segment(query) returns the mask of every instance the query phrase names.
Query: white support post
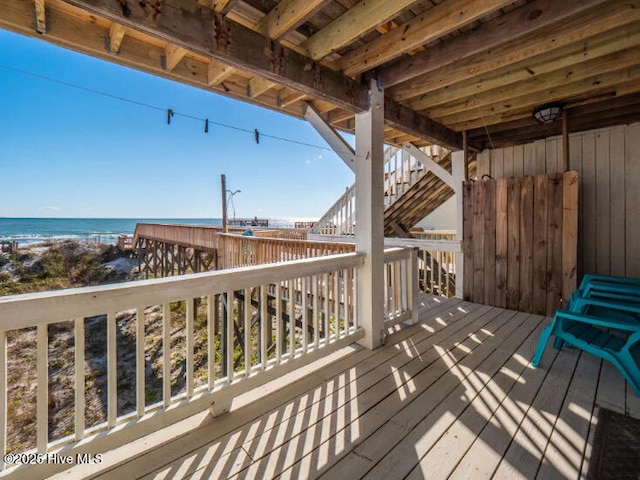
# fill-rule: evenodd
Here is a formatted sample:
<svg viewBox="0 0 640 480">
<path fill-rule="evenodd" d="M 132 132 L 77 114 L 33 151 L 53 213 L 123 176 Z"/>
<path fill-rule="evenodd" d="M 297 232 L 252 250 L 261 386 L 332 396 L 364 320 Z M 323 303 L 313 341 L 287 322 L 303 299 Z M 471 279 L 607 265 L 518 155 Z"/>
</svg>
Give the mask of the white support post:
<svg viewBox="0 0 640 480">
<path fill-rule="evenodd" d="M 384 320 L 384 287 L 383 280 L 384 258 L 384 139 L 384 93 L 375 79 L 370 82 L 370 106 L 368 110 L 356 115 L 356 206 L 357 218 L 355 234 L 356 251 L 367 254 L 364 263 L 358 270 L 358 283 L 357 308 L 359 324 L 364 328 L 365 336 L 358 342 L 367 348 L 373 349 L 383 344 L 385 335 Z"/>
<path fill-rule="evenodd" d="M 452 152 L 452 171 L 453 183 L 452 187 L 454 191 L 456 200 L 456 240 L 462 243 L 463 239 L 463 184 L 465 180 L 466 171 L 464 151 Z M 456 273 L 455 292 L 455 298 L 463 299 L 464 266 L 463 249 L 461 248 L 460 252 L 455 254 L 455 269 Z"/>
</svg>

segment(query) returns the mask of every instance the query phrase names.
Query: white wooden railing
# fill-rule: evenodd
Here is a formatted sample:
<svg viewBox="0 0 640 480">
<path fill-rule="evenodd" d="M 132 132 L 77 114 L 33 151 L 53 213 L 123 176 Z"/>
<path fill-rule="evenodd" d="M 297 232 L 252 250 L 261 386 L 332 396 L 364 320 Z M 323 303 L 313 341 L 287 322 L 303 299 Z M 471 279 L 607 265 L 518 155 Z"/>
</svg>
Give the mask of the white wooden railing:
<svg viewBox="0 0 640 480">
<path fill-rule="evenodd" d="M 417 263 L 416 264 L 418 285 L 420 290 L 426 293 L 448 297 L 462 298 L 463 277 L 462 258 L 462 243 L 458 240 L 437 240 L 385 237 L 385 248 L 397 247 L 412 248 L 416 250 Z M 315 241 L 344 243 L 355 242 L 352 236 L 323 236 L 316 234 L 311 234 L 308 240 Z"/>
<path fill-rule="evenodd" d="M 389 145 L 384 152 L 384 205 L 385 209 L 392 205 L 425 175 L 428 171 L 421 162 L 412 156 L 404 146 L 400 149 Z M 354 235 L 356 218 L 355 205 L 355 184 L 353 184 L 325 213 L 311 230 L 312 234 L 331 235 Z M 436 157 L 441 158 L 450 152 L 439 145 L 422 147 L 420 150 L 432 158 Z"/>
<path fill-rule="evenodd" d="M 357 315 L 357 271 L 364 261 L 364 255 L 356 252 L 316 258 L 113 285 L 0 297 L 0 449 L 2 453 L 44 455 L 54 452 L 73 456 L 110 450 L 209 407 L 215 415 L 229 410 L 232 398 L 303 366 L 361 338 L 364 334 Z M 12 360 L 8 352 L 8 338 L 35 329 L 36 370 L 30 374 L 37 384 L 31 442 L 19 446 L 8 437 L 13 422 L 8 416 L 8 366 Z M 417 274 L 415 249 L 392 248 L 385 251 L 385 322 L 390 326 L 402 321 L 417 319 Z M 65 406 L 72 431 L 53 439 L 50 432 L 55 419 L 50 410 L 50 358 L 61 338 L 73 346 L 74 373 L 69 375 L 68 383 L 73 386 L 72 402 Z M 85 345 L 88 323 L 102 322 L 106 336 L 90 341 L 104 344 L 106 375 L 102 424 L 85 426 L 87 391 L 86 370 L 95 355 Z M 119 407 L 120 372 L 123 366 L 118 350 L 127 321 L 134 334 L 129 338 L 135 359 L 135 378 L 127 379 L 135 393 L 135 402 L 128 412 Z M 150 379 L 162 378 L 158 396 L 149 402 L 149 355 L 147 343 L 157 341 L 162 354 Z M 60 466 L 37 465 L 16 467 L 1 461 L 0 476 L 27 468 L 30 476 L 43 477 Z M 176 331 L 182 332 L 183 343 L 176 342 Z M 184 360 L 177 369 L 175 358 L 181 355 Z M 52 362 L 61 362 L 63 357 L 51 357 Z M 181 383 L 184 387 L 176 391 L 174 383 Z"/>
<path fill-rule="evenodd" d="M 0 452 L 19 451 L 18 445 L 7 445 L 8 405 L 7 364 L 12 361 L 7 354 L 7 335 L 19 330 L 37 328 L 37 379 L 34 454 L 63 450 L 74 454 L 111 448 L 211 406 L 218 413 L 227 409 L 231 398 L 355 341 L 363 335 L 355 313 L 357 285 L 356 268 L 363 263 L 364 254 L 354 253 L 326 257 L 300 260 L 278 264 L 196 274 L 115 285 L 3 297 L 0 303 Z M 51 439 L 49 433 L 49 351 L 61 329 L 56 323 L 70 320 L 73 324 L 63 334 L 73 336 L 75 345 L 74 408 L 69 410 L 69 416 L 74 415 L 74 432 L 63 438 Z M 106 388 L 105 423 L 85 429 L 85 364 L 89 359 L 85 350 L 85 325 L 88 318 L 106 323 Z M 118 412 L 118 377 L 117 334 L 126 315 L 135 321 L 135 409 L 125 413 Z M 162 367 L 158 373 L 162 378 L 161 401 L 150 404 L 145 400 L 145 326 L 148 330 L 154 309 L 158 311 L 155 320 L 162 323 Z M 172 354 L 177 353 L 171 345 L 176 322 L 181 323 L 184 333 L 184 369 L 182 380 L 185 386 L 182 392 L 172 392 Z M 207 337 L 205 364 L 197 369 L 206 371 L 205 379 L 196 378 L 194 350 L 196 322 L 202 330 L 199 337 Z M 175 316 L 176 302 L 181 302 L 184 307 L 182 320 Z M 1 462 L 0 469 L 12 467 Z"/>
</svg>

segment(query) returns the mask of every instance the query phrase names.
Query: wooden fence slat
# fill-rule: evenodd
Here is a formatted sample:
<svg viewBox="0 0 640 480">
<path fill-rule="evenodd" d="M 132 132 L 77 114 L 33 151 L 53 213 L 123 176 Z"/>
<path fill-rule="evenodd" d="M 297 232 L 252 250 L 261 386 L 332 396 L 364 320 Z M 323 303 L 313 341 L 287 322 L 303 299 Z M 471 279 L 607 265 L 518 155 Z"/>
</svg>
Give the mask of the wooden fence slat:
<svg viewBox="0 0 640 480">
<path fill-rule="evenodd" d="M 496 201 L 495 250 L 495 305 L 504 308 L 507 304 L 507 277 L 508 243 L 508 236 L 509 232 L 508 225 L 508 181 L 505 177 L 496 181 Z"/>
<path fill-rule="evenodd" d="M 552 316 L 557 309 L 561 308 L 562 288 L 562 230 L 563 208 L 563 173 L 553 173 L 548 176 L 547 243 L 546 267 L 547 271 L 547 283 L 546 316 Z"/>
<path fill-rule="evenodd" d="M 565 306 L 571 293 L 577 288 L 577 264 L 578 222 L 578 174 L 574 170 L 563 174 L 563 198 L 562 202 L 563 206 L 562 231 L 562 293 L 563 303 Z"/>
<path fill-rule="evenodd" d="M 533 181 L 533 177 L 530 176 L 521 178 L 520 207 L 520 276 L 519 283 L 520 293 L 518 310 L 525 312 L 531 312 L 532 304 L 533 274 L 533 232 L 534 228 L 533 215 L 534 194 Z"/>
<path fill-rule="evenodd" d="M 610 231 L 611 205 L 610 182 L 610 164 L 609 131 L 606 129 L 596 133 L 595 157 L 596 179 L 596 215 L 594 219 L 596 226 L 595 232 L 596 236 L 595 242 L 596 244 L 596 273 L 601 274 L 610 275 Z"/>
<path fill-rule="evenodd" d="M 610 190 L 611 194 L 610 207 L 611 211 L 610 220 L 610 272 L 612 275 L 625 276 L 625 161 L 625 139 L 626 127 L 620 127 L 611 130 L 610 135 Z"/>
<path fill-rule="evenodd" d="M 640 152 L 640 124 L 636 124 L 628 126 L 627 140 L 625 146 L 626 151 L 625 160 L 625 167 L 626 229 L 626 275 L 636 277 L 640 276 L 640 250 L 638 246 L 640 243 L 640 228 L 638 228 L 640 220 L 640 189 L 637 188 L 640 183 L 640 158 L 637 153 Z"/>
<path fill-rule="evenodd" d="M 477 303 L 484 303 L 484 181 L 479 180 L 475 190 L 474 216 L 473 221 L 474 222 L 473 237 L 474 276 L 473 283 L 473 301 Z"/>
<path fill-rule="evenodd" d="M 522 183 L 520 178 L 512 178 L 508 180 L 507 189 L 507 259 L 506 290 L 506 307 L 515 310 L 519 309 L 520 293 L 520 232 L 521 228 L 520 209 L 521 185 Z"/>
<path fill-rule="evenodd" d="M 484 182 L 484 266 L 484 304 L 494 306 L 496 293 L 496 190 L 496 180 L 489 180 Z"/>
<path fill-rule="evenodd" d="M 596 273 L 596 189 L 595 164 L 596 160 L 595 155 L 595 133 L 583 134 L 582 163 L 583 168 L 582 183 L 582 228 L 583 234 L 579 237 L 582 244 L 584 274 Z"/>
<path fill-rule="evenodd" d="M 548 175 L 537 175 L 534 179 L 534 207 L 533 216 L 534 220 L 533 239 L 533 279 L 532 302 L 532 312 L 538 314 L 544 314 L 546 310 L 547 270 L 546 265 L 547 245 L 548 207 Z"/>
<path fill-rule="evenodd" d="M 463 221 L 463 248 L 464 255 L 463 296 L 464 300 L 471 300 L 473 297 L 474 261 L 473 235 L 474 231 L 473 227 L 474 223 L 474 199 L 476 194 L 475 190 L 477 185 L 475 181 L 464 182 Z M 426 282 L 426 278 L 423 280 Z"/>
</svg>

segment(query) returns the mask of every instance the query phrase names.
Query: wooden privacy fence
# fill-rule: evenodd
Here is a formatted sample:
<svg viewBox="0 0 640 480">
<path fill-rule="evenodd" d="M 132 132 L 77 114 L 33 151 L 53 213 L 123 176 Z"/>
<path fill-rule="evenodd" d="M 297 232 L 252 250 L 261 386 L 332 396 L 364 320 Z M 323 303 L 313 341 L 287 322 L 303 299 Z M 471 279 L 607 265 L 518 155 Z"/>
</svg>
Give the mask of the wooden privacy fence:
<svg viewBox="0 0 640 480">
<path fill-rule="evenodd" d="M 470 181 L 464 183 L 463 227 L 464 231 L 464 298 L 479 303 L 533 313 L 551 315 L 565 302 L 576 287 L 577 278 L 578 174 L 574 171 L 544 175 Z"/>
</svg>

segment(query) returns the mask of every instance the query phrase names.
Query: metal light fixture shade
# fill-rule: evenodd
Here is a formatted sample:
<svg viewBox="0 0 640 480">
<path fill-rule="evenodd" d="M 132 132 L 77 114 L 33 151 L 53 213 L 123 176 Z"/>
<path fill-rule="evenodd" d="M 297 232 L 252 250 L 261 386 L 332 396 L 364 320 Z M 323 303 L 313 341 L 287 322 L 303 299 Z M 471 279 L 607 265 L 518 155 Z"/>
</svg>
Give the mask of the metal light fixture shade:
<svg viewBox="0 0 640 480">
<path fill-rule="evenodd" d="M 561 118 L 563 108 L 561 104 L 557 103 L 549 103 L 540 106 L 533 110 L 533 117 L 539 122 L 545 124 L 549 124 Z"/>
</svg>

